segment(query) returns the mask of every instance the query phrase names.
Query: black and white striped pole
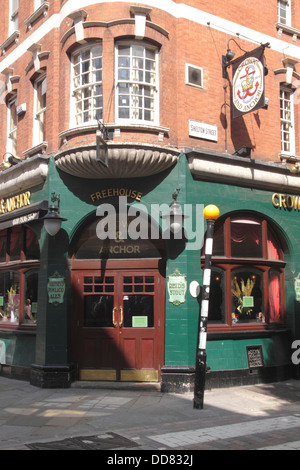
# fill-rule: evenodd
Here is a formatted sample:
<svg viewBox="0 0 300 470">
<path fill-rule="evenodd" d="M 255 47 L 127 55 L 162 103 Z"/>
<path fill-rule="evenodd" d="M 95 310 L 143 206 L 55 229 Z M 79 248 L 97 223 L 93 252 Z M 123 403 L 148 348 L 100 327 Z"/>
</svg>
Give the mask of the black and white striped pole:
<svg viewBox="0 0 300 470">
<path fill-rule="evenodd" d="M 213 246 L 213 241 L 214 225 L 220 213 L 218 207 L 214 205 L 209 205 L 204 208 L 203 214 L 207 222 L 207 232 L 205 246 L 205 260 L 203 274 L 203 281 L 200 310 L 199 314 L 198 339 L 196 358 L 195 374 L 194 397 L 194 408 L 203 409 L 205 383 L 206 375 L 206 353 L 207 331 L 207 323 L 209 307 L 210 286 L 211 276 L 211 261 Z"/>
</svg>

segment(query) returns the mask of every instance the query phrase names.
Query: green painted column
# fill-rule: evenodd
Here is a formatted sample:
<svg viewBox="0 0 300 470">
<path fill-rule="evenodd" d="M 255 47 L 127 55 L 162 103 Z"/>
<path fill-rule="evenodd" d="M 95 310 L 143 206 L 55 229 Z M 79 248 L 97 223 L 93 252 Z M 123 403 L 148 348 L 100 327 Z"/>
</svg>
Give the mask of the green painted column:
<svg viewBox="0 0 300 470">
<path fill-rule="evenodd" d="M 68 292 L 70 284 L 67 258 L 68 248 L 68 235 L 62 228 L 55 237 L 49 236 L 43 227 L 41 232 L 40 247 L 41 247 L 39 280 L 38 295 L 38 310 L 36 340 L 36 351 L 35 362 L 32 366 L 31 371 L 31 383 L 42 388 L 56 388 L 69 387 L 72 374 L 72 367 L 69 362 L 70 358 L 70 341 L 69 332 L 70 328 L 68 318 Z M 49 280 L 56 276 L 63 278 L 63 283 L 58 286 L 57 291 L 57 300 L 49 299 L 48 290 Z M 62 290 L 64 285 L 65 289 L 64 294 Z"/>
</svg>

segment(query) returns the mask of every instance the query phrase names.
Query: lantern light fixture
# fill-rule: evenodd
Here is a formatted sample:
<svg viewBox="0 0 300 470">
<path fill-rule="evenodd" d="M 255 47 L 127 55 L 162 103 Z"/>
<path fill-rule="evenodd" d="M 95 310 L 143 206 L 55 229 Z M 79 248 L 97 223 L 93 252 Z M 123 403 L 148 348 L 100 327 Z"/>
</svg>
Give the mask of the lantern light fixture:
<svg viewBox="0 0 300 470">
<path fill-rule="evenodd" d="M 55 195 L 54 191 L 52 194 L 51 201 L 52 203 L 49 207 L 48 212 L 42 219 L 44 222 L 44 226 L 46 230 L 49 235 L 54 236 L 58 233 L 61 227 L 62 222 L 68 220 L 60 216 L 60 193 L 59 195 Z M 57 200 L 57 206 L 55 203 Z"/>
</svg>

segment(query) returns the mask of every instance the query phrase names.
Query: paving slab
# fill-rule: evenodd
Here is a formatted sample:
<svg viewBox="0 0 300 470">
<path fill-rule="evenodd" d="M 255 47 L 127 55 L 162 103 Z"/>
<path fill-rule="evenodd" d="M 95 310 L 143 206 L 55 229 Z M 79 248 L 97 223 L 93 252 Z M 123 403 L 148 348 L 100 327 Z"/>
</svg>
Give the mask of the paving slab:
<svg viewBox="0 0 300 470">
<path fill-rule="evenodd" d="M 292 380 L 278 383 L 209 390 L 205 392 L 203 410 L 193 409 L 193 393 L 178 394 L 172 393 L 162 393 L 156 384 L 131 384 L 75 383 L 70 389 L 39 389 L 26 382 L 0 377 L 0 450 L 25 450 L 30 454 L 35 450 L 101 450 L 101 458 L 109 464 L 108 459 L 128 455 L 143 456 L 142 460 L 134 462 L 136 466 L 144 464 L 142 468 L 160 463 L 157 459 L 162 455 L 186 456 L 190 458 L 188 465 L 195 466 L 201 450 L 300 450 L 300 381 Z M 134 463 L 128 460 L 128 464 Z"/>
</svg>

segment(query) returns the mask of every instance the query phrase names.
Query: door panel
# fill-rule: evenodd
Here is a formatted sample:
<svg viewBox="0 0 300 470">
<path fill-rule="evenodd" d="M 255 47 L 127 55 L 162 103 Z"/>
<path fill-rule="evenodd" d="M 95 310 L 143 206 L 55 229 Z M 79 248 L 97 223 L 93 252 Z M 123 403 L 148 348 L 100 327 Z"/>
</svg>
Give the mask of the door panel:
<svg viewBox="0 0 300 470">
<path fill-rule="evenodd" d="M 131 270 L 106 269 L 105 275 L 100 276 L 98 270 L 91 270 L 73 271 L 73 286 L 76 291 L 73 298 L 77 300 L 74 305 L 74 356 L 79 368 L 79 377 L 83 380 L 124 380 L 153 381 L 159 380 L 160 370 L 163 363 L 164 321 L 163 317 L 164 307 L 164 284 L 161 276 L 157 269 Z"/>
</svg>

